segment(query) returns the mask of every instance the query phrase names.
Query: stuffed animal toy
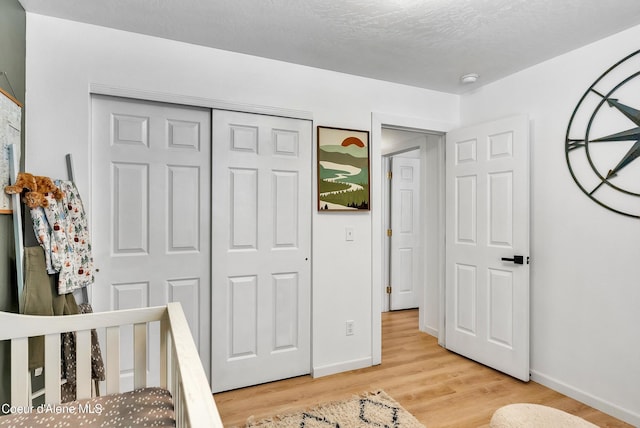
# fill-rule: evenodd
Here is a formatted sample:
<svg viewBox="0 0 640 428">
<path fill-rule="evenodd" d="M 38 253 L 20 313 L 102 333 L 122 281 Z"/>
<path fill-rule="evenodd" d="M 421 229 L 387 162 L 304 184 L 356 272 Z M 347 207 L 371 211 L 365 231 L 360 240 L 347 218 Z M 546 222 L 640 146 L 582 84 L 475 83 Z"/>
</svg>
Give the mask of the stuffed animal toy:
<svg viewBox="0 0 640 428">
<path fill-rule="evenodd" d="M 63 196 L 63 192 L 59 189 L 49 177 L 41 176 L 35 176 L 36 186 L 36 191 L 43 194 L 52 193 L 52 195 L 56 200 L 60 200 Z"/>
<path fill-rule="evenodd" d="M 10 194 L 19 194 L 25 189 L 32 191 L 37 191 L 37 185 L 35 177 L 31 173 L 19 172 L 17 175 L 16 182 L 12 185 L 5 187 L 5 193 Z"/>
<path fill-rule="evenodd" d="M 49 203 L 44 194 L 39 192 L 26 192 L 23 198 L 23 201 L 27 207 L 32 208 L 36 208 L 41 206 L 44 207 L 48 207 Z"/>
<path fill-rule="evenodd" d="M 45 197 L 45 193 L 51 193 L 56 200 L 62 199 L 63 194 L 50 178 L 42 176 L 35 176 L 29 173 L 23 172 L 19 172 L 17 176 L 15 184 L 5 187 L 5 193 L 10 194 L 17 194 L 21 193 L 25 190 L 27 190 L 24 196 L 24 203 L 30 208 L 35 208 L 40 206 L 47 207 L 49 203 Z"/>
</svg>

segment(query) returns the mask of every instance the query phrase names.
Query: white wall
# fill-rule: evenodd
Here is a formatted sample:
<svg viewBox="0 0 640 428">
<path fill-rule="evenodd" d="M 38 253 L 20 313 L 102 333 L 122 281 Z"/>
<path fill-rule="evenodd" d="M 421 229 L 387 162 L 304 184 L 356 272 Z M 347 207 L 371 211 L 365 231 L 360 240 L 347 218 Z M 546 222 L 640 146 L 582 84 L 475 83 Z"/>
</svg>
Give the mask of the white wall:
<svg viewBox="0 0 640 428">
<path fill-rule="evenodd" d="M 97 84 L 109 87 L 131 89 L 150 94 L 166 94 L 208 100 L 216 100 L 247 105 L 272 107 L 310 112 L 316 125 L 369 130 L 373 112 L 380 112 L 398 117 L 418 117 L 440 123 L 458 122 L 459 97 L 451 95 L 248 56 L 27 13 L 27 66 L 26 169 L 37 174 L 58 177 L 65 176 L 64 153 L 74 153 L 78 186 L 90 214 L 92 189 L 90 183 L 90 87 Z M 353 214 L 335 213 L 313 214 L 313 364 L 316 374 L 325 374 L 370 364 L 372 357 L 372 281 L 372 262 L 378 267 L 379 261 L 372 261 L 372 213 L 363 212 Z M 374 140 L 371 149 L 373 185 L 380 173 L 380 149 Z M 345 337 L 345 320 L 355 320 L 355 335 Z M 344 242 L 345 226 L 354 227 L 355 242 Z M 379 203 L 374 192 L 372 202 Z"/>
<path fill-rule="evenodd" d="M 569 173 L 565 160 L 564 139 L 570 117 L 583 92 L 609 67 L 639 47 L 640 26 L 627 31 L 533 67 L 463 96 L 461 102 L 462 123 L 466 125 L 515 114 L 528 113 L 531 120 L 531 174 L 532 178 L 531 207 L 531 322 L 531 364 L 533 379 L 628 421 L 636 426 L 640 425 L 640 336 L 637 330 L 640 325 L 640 285 L 638 263 L 640 259 L 640 222 L 609 211 L 593 203 L 575 184 Z M 633 107 L 640 107 L 640 95 Z"/>
</svg>

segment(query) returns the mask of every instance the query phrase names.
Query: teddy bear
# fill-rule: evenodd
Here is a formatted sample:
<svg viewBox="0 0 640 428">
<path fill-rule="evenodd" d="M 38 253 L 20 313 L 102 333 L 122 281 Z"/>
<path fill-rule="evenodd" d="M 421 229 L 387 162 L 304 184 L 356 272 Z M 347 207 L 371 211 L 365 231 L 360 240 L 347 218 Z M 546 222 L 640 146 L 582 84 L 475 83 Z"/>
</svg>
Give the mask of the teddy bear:
<svg viewBox="0 0 640 428">
<path fill-rule="evenodd" d="M 36 191 L 37 187 L 36 179 L 32 174 L 23 172 L 19 172 L 16 177 L 16 181 L 13 185 L 5 186 L 5 193 L 10 194 L 19 194 L 25 189 L 32 191 Z"/>
<path fill-rule="evenodd" d="M 40 206 L 47 207 L 49 202 L 45 197 L 45 193 L 51 193 L 56 200 L 62 199 L 63 194 L 50 178 L 42 176 L 35 176 L 32 174 L 24 172 L 19 172 L 14 185 L 6 186 L 5 193 L 10 194 L 21 194 L 23 190 L 27 190 L 24 196 L 24 203 L 30 208 L 35 208 Z"/>
<path fill-rule="evenodd" d="M 49 177 L 41 176 L 35 176 L 36 186 L 36 191 L 43 194 L 52 193 L 52 196 L 57 200 L 63 199 L 63 193 L 54 183 Z"/>
<path fill-rule="evenodd" d="M 26 192 L 23 198 L 23 201 L 27 207 L 31 208 L 44 207 L 48 207 L 49 203 L 44 194 L 39 192 Z"/>
</svg>

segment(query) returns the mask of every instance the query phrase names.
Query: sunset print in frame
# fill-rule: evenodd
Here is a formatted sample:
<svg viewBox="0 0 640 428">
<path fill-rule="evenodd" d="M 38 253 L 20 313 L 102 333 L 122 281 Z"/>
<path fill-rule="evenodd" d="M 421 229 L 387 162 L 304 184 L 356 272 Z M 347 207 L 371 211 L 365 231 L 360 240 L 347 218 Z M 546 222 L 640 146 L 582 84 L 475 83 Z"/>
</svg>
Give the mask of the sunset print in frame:
<svg viewBox="0 0 640 428">
<path fill-rule="evenodd" d="M 318 126 L 317 130 L 318 152 L 318 211 L 348 211 L 369 210 L 370 204 L 369 146 L 369 132 L 365 131 Z"/>
</svg>

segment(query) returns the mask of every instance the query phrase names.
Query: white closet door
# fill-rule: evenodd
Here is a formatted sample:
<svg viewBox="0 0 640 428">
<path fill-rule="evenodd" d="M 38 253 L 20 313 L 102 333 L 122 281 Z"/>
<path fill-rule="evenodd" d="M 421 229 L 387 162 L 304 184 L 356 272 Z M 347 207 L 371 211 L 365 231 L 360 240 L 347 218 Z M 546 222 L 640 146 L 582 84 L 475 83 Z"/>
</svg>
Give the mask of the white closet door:
<svg viewBox="0 0 640 428">
<path fill-rule="evenodd" d="M 92 223 L 93 249 L 96 268 L 96 282 L 92 291 L 92 302 L 95 312 L 161 305 L 174 301 L 181 302 L 205 368 L 210 367 L 210 152 L 211 137 L 210 110 L 176 105 L 101 96 L 93 96 L 92 101 Z M 132 386 L 131 367 L 125 365 L 130 359 L 132 348 L 125 345 L 121 351 L 124 356 L 122 370 L 124 391 Z M 150 335 L 149 346 L 158 347 L 156 329 Z M 146 364 L 153 370 L 157 369 L 158 359 L 153 357 Z M 128 339 L 133 333 L 127 330 L 122 333 Z"/>
<path fill-rule="evenodd" d="M 311 191 L 312 126 L 310 121 L 225 111 L 213 111 L 213 118 L 213 240 L 212 259 L 213 277 L 212 300 L 212 388 L 216 392 L 310 373 L 310 314 L 311 280 L 310 267 L 311 209 L 314 202 Z"/>
</svg>

